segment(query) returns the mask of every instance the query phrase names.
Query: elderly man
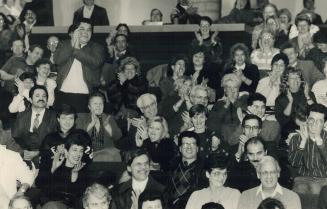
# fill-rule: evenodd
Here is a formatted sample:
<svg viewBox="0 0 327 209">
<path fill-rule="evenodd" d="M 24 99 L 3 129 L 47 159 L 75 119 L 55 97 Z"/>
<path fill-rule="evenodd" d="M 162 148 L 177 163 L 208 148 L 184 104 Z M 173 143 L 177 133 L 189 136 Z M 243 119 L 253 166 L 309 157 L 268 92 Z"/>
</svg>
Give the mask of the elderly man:
<svg viewBox="0 0 327 209">
<path fill-rule="evenodd" d="M 258 186 L 248 190 L 244 191 L 241 195 L 238 206 L 238 209 L 242 209 L 257 208 L 261 202 L 263 200 L 269 197 L 278 199 L 282 202 L 286 209 L 301 209 L 301 204 L 299 196 L 294 192 L 283 187 L 279 185 L 278 180 L 281 170 L 277 161 L 273 157 L 269 156 L 264 156 L 261 161 L 257 166 L 257 176 L 260 180 L 261 184 Z"/>
<path fill-rule="evenodd" d="M 18 153 L 7 149 L 4 146 L 0 145 L 0 160 L 1 166 L 0 172 L 1 170 L 0 191 L 0 208 L 7 208 L 8 206 L 9 200 L 15 196 L 25 195 L 24 194 L 27 190 L 33 184 L 35 175 L 35 169 L 29 169 L 29 168 Z M 21 186 L 17 189 L 17 181 L 21 181 Z"/>
<path fill-rule="evenodd" d="M 326 147 L 327 139 L 327 133 L 324 129 L 324 124 L 326 120 L 326 109 L 323 105 L 319 104 L 312 104 L 309 109 L 309 115 L 306 122 L 300 126 L 300 131 L 296 134 L 291 137 L 289 149 L 289 161 L 294 168 L 295 166 L 298 176 L 294 180 L 294 186 L 293 190 L 299 193 L 319 194 L 321 187 L 327 184 L 327 151 Z"/>
<path fill-rule="evenodd" d="M 235 74 L 231 73 L 224 76 L 222 80 L 222 85 L 224 89 L 225 95 L 222 99 L 218 100 L 214 105 L 209 115 L 207 123 L 209 129 L 215 131 L 223 136 L 223 139 L 236 149 L 239 141 L 239 137 L 242 132 L 240 125 L 243 117 L 243 113 L 242 112 L 246 110 L 248 94 L 239 93 L 239 89 L 241 84 L 241 81 Z"/>
<path fill-rule="evenodd" d="M 205 178 L 203 161 L 198 156 L 200 141 L 199 135 L 191 131 L 183 131 L 178 137 L 178 145 L 181 156 L 172 162 L 171 169 L 172 170 L 169 179 L 167 188 L 164 195 L 165 200 L 168 201 L 169 208 L 176 209 L 185 208 L 185 207 L 190 196 L 194 191 L 199 189 L 204 186 Z"/>
<path fill-rule="evenodd" d="M 122 150 L 128 150 L 132 149 L 137 148 L 135 140 L 135 137 L 137 133 L 137 130 L 141 127 L 147 127 L 147 120 L 157 116 L 158 112 L 157 103 L 157 99 L 155 95 L 149 93 L 145 93 L 140 96 L 137 100 L 136 104 L 142 114 L 138 117 L 130 118 L 127 119 L 127 134 L 124 135 L 120 140 L 114 141 L 116 147 Z"/>
<path fill-rule="evenodd" d="M 56 36 L 50 36 L 47 41 L 47 51 L 46 49 L 44 57 L 48 59 L 52 62 L 53 65 L 54 63 L 54 54 L 58 46 L 59 42 L 59 38 Z"/>
<path fill-rule="evenodd" d="M 108 209 L 112 198 L 107 188 L 102 185 L 97 183 L 93 183 L 93 184 L 86 188 L 86 189 L 82 197 L 82 200 L 84 209 Z"/>
<path fill-rule="evenodd" d="M 94 0 L 83 0 L 84 6 L 80 8 L 76 11 L 74 13 L 73 23 L 78 23 L 82 18 L 86 18 L 90 19 L 93 25 L 109 25 L 109 21 L 107 13 L 105 8 L 99 6 L 94 3 Z"/>
<path fill-rule="evenodd" d="M 104 48 L 98 44 L 90 41 L 93 31 L 93 26 L 89 19 L 83 19 L 79 20 L 78 25 L 71 40 L 66 40 L 59 45 L 54 55 L 54 61 L 57 66 L 58 73 L 57 78 L 57 85 L 58 91 L 56 96 L 55 107 L 63 103 L 70 104 L 79 112 L 87 112 L 88 97 L 95 87 L 100 86 L 100 81 L 101 67 L 104 61 Z"/>
<path fill-rule="evenodd" d="M 135 150 L 128 151 L 126 157 L 127 166 L 127 170 L 131 176 L 131 179 L 123 183 L 119 184 L 113 193 L 113 201 L 110 209 L 126 209 L 137 208 L 139 196 L 144 192 L 150 192 L 148 191 L 156 192 L 160 194 L 163 192 L 164 188 L 162 185 L 157 182 L 149 175 L 150 171 L 150 162 L 149 155 L 144 150 L 140 149 L 133 149 Z"/>
</svg>

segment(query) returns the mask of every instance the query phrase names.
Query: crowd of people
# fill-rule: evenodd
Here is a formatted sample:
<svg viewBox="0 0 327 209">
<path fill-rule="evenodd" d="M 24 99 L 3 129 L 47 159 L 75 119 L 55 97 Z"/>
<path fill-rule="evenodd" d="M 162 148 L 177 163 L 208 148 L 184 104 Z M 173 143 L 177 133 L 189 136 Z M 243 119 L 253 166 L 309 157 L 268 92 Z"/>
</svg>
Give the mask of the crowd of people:
<svg viewBox="0 0 327 209">
<path fill-rule="evenodd" d="M 300 209 L 302 195 L 319 195 L 319 209 L 327 208 L 327 66 L 327 33 L 318 27 L 322 22 L 320 15 L 314 13 L 314 0 L 304 0 L 304 9 L 296 17 L 293 25 L 291 12 L 266 1 L 255 11 L 250 9 L 248 0 L 235 0 L 235 7 L 228 16 L 221 18 L 220 23 L 240 22 L 254 26 L 251 47 L 235 40 L 227 60 L 223 55 L 224 40 L 210 27 L 214 23 L 208 16 L 200 16 L 188 0 L 179 0 L 170 18 L 173 24 L 199 24 L 199 29 L 185 54 L 173 55 L 169 62 L 147 70 L 143 69 L 130 44 L 131 32 L 126 24 L 122 23 L 117 26 L 115 32 L 110 33 L 102 45 L 92 40 L 93 25 L 109 25 L 109 20 L 104 9 L 94 4 L 94 0 L 84 0 L 84 5 L 74 13 L 74 20 L 68 31 L 67 39 L 61 41 L 57 36 L 49 35 L 46 47 L 29 41 L 32 27 L 39 19 L 31 7 L 27 9 L 23 21 L 11 21 L 8 14 L 0 13 L 0 145 L 0 208 L 21 209 L 43 208 L 128 209 L 277 209 Z M 123 164 L 126 169 L 111 182 L 90 178 L 90 167 L 101 162 L 109 163 L 116 162 Z M 152 9 L 150 19 L 143 23 L 161 22 L 163 14 L 157 9 Z"/>
</svg>

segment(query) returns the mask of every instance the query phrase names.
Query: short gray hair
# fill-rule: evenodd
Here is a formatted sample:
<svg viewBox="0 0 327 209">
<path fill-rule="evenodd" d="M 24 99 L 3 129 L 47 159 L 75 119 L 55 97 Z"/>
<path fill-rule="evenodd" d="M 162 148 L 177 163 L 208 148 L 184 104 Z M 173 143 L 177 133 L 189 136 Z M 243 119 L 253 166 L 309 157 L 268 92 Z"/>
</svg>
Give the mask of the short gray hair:
<svg viewBox="0 0 327 209">
<path fill-rule="evenodd" d="M 100 199 L 105 198 L 107 199 L 108 203 L 109 204 L 111 200 L 112 199 L 110 194 L 109 193 L 108 189 L 104 186 L 98 183 L 95 183 L 86 188 L 86 189 L 84 193 L 82 199 L 83 205 L 85 208 L 88 204 L 88 200 L 91 194 L 92 195 L 93 195 Z"/>
<path fill-rule="evenodd" d="M 266 163 L 270 163 L 274 164 L 276 169 L 278 172 L 279 174 L 281 170 L 279 163 L 274 157 L 267 155 L 265 156 L 264 156 L 258 165 L 257 168 L 256 167 L 258 173 L 262 172 L 261 171 L 262 166 L 266 164 Z"/>
<path fill-rule="evenodd" d="M 147 98 L 151 100 L 152 101 L 158 102 L 157 101 L 157 99 L 155 95 L 154 94 L 146 93 L 144 94 L 142 94 L 137 100 L 136 104 L 139 109 L 141 109 L 145 99 L 147 99 Z"/>
</svg>

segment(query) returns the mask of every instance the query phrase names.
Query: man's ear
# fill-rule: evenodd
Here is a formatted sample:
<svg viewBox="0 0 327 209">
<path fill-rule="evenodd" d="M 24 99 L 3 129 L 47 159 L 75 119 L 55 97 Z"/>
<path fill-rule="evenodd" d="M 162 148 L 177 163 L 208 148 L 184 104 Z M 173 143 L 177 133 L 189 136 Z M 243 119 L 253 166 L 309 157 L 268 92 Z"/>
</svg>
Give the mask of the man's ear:
<svg viewBox="0 0 327 209">
<path fill-rule="evenodd" d="M 205 172 L 207 178 L 209 179 L 210 177 L 210 175 L 208 171 Z"/>
<path fill-rule="evenodd" d="M 129 166 L 127 166 L 127 171 L 130 172 L 131 172 L 131 167 Z"/>
</svg>

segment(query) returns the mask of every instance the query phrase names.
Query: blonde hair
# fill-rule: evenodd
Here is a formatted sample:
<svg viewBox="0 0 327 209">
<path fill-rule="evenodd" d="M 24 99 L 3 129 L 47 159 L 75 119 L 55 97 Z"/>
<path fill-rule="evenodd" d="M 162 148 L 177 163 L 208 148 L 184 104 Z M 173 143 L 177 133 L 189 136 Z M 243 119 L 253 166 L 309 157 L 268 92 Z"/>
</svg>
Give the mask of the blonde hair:
<svg viewBox="0 0 327 209">
<path fill-rule="evenodd" d="M 156 122 L 160 123 L 163 129 L 163 132 L 161 137 L 165 138 L 169 138 L 170 136 L 168 126 L 168 124 L 165 118 L 160 116 L 156 116 L 148 120 L 147 125 L 148 123 L 148 128 L 152 123 Z"/>
<path fill-rule="evenodd" d="M 158 102 L 157 101 L 157 99 L 155 95 L 154 94 L 146 93 L 144 94 L 143 94 L 137 99 L 136 104 L 139 109 L 141 109 L 144 103 L 144 100 L 147 98 L 151 100 L 152 101 Z"/>
</svg>

